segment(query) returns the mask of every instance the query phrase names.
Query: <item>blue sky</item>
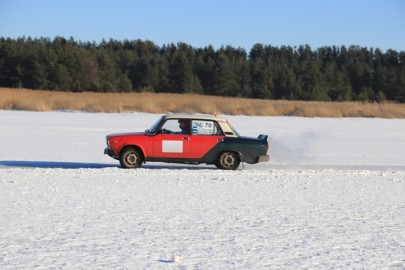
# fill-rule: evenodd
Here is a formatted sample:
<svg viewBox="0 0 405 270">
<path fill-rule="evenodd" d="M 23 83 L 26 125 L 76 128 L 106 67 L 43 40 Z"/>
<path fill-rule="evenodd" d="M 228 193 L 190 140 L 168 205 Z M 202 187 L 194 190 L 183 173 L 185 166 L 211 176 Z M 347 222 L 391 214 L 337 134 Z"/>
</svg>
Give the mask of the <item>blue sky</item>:
<svg viewBox="0 0 405 270">
<path fill-rule="evenodd" d="M 160 46 L 164 44 L 184 42 L 192 46 L 202 48 L 212 44 L 217 50 L 221 45 L 245 48 L 248 52 L 255 43 L 277 46 L 296 46 L 308 44 L 313 49 L 323 46 L 357 45 L 370 48 L 379 48 L 384 51 L 391 49 L 405 52 L 405 0 L 399 0 L 228 0 L 203 0 L 199 1 L 185 0 L 117 0 L 113 1 L 99 0 L 0 0 L 0 36 L 15 38 L 22 36 L 55 38 L 55 36 L 72 37 L 76 40 L 99 42 L 103 39 L 132 40 L 138 39 L 149 40 Z"/>
</svg>

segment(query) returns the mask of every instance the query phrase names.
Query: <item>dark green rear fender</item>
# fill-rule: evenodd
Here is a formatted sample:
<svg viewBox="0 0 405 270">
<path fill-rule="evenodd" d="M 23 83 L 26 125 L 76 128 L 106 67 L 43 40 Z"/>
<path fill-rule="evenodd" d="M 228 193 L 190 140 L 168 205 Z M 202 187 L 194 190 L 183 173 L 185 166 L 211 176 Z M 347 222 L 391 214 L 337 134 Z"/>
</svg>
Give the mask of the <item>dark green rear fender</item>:
<svg viewBox="0 0 405 270">
<path fill-rule="evenodd" d="M 233 152 L 237 153 L 241 161 L 251 164 L 258 163 L 259 159 L 259 156 L 266 155 L 268 147 L 267 139 L 267 135 L 260 135 L 265 137 L 260 138 L 237 137 L 239 138 L 225 138 L 224 141 L 219 143 L 208 152 L 204 156 L 202 159 L 204 163 L 212 164 L 216 161 L 218 157 L 221 153 L 226 151 Z"/>
</svg>

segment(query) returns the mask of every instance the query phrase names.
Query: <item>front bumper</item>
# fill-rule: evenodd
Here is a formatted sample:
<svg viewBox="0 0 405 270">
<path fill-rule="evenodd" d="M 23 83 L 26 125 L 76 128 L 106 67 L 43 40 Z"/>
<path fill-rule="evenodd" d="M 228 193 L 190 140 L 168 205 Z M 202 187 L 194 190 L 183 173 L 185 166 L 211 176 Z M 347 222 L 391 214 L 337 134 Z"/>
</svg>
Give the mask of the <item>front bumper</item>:
<svg viewBox="0 0 405 270">
<path fill-rule="evenodd" d="M 270 156 L 267 154 L 265 155 L 260 155 L 258 158 L 258 162 L 268 162 L 270 160 Z"/>
<path fill-rule="evenodd" d="M 104 150 L 104 154 L 106 154 L 115 159 L 117 158 L 115 155 L 114 151 L 110 148 L 108 147 L 107 146 Z"/>
</svg>

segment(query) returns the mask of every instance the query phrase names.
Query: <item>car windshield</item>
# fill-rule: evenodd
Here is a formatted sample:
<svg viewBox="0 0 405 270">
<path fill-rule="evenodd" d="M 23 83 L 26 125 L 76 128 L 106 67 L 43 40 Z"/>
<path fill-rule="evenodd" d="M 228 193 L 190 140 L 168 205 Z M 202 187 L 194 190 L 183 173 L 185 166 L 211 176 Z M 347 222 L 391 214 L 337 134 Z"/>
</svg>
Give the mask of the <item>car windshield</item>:
<svg viewBox="0 0 405 270">
<path fill-rule="evenodd" d="M 156 133 L 158 128 L 160 125 L 164 118 L 163 115 L 150 129 L 146 130 L 147 133 L 152 134 Z"/>
</svg>

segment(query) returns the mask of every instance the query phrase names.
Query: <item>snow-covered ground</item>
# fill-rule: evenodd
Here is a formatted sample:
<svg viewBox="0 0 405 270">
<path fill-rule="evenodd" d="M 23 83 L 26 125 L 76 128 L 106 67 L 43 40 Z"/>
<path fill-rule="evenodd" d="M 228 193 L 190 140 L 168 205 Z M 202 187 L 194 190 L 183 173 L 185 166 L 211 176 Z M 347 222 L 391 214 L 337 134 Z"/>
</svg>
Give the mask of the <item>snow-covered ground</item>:
<svg viewBox="0 0 405 270">
<path fill-rule="evenodd" d="M 265 269 L 405 269 L 405 120 L 345 118 L 341 119 L 277 117 L 226 116 L 242 135 L 256 136 L 261 133 L 269 134 L 271 162 L 241 167 L 236 171 L 222 171 L 207 165 L 192 166 L 148 162 L 142 169 L 126 170 L 118 168 L 118 162 L 103 154 L 106 134 L 127 131 L 141 131 L 150 127 L 160 115 L 136 113 L 106 114 L 101 113 L 0 111 L 0 269 Z"/>
</svg>

